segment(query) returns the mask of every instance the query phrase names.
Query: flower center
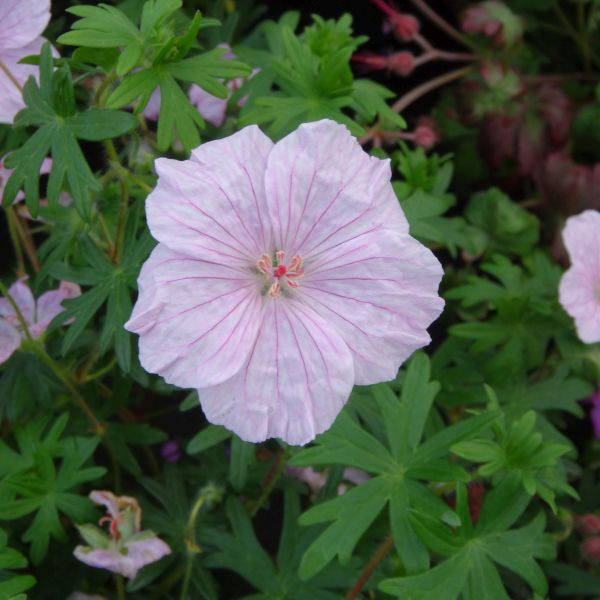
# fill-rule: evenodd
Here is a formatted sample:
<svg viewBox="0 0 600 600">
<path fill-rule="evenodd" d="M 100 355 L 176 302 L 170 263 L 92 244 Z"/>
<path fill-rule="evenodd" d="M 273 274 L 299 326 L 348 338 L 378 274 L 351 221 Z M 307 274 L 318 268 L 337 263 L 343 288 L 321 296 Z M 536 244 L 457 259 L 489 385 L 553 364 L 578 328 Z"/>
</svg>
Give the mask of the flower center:
<svg viewBox="0 0 600 600">
<path fill-rule="evenodd" d="M 285 251 L 277 251 L 274 257 L 274 261 L 269 254 L 263 254 L 257 262 L 258 269 L 263 275 L 265 293 L 274 298 L 280 296 L 283 288 L 284 292 L 288 288 L 298 288 L 299 284 L 297 280 L 304 274 L 304 269 L 302 268 L 303 260 L 301 256 L 297 254 L 286 264 Z"/>
</svg>

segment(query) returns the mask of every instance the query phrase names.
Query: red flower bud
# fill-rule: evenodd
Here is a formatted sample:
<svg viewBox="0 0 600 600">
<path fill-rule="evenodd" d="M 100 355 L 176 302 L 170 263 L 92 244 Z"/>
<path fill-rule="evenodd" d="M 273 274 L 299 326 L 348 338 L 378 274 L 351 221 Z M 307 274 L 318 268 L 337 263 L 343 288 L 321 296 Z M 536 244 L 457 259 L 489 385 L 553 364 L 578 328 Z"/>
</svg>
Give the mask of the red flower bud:
<svg viewBox="0 0 600 600">
<path fill-rule="evenodd" d="M 577 515 L 575 519 L 578 529 L 585 535 L 592 535 L 600 532 L 600 517 L 593 513 L 588 513 L 583 515 Z"/>
<path fill-rule="evenodd" d="M 397 13 L 390 20 L 392 29 L 397 38 L 406 42 L 413 40 L 419 32 L 420 28 L 420 23 L 413 15 Z"/>
<path fill-rule="evenodd" d="M 591 562 L 596 562 L 600 561 L 600 537 L 590 537 L 585 539 L 581 545 L 580 548 L 582 555 L 585 559 Z"/>
<path fill-rule="evenodd" d="M 403 76 L 407 76 L 413 71 L 415 64 L 415 57 L 411 52 L 405 51 L 401 51 L 388 56 L 388 68 L 395 73 Z"/>
</svg>

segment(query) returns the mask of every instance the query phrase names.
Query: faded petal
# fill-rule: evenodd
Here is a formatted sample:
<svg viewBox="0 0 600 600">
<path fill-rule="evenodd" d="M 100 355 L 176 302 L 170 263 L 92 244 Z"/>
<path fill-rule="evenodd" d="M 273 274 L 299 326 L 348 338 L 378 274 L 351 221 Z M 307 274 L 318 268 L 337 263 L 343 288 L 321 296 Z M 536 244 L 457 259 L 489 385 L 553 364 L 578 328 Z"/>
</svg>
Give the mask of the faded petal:
<svg viewBox="0 0 600 600">
<path fill-rule="evenodd" d="M 24 86 L 29 76 L 33 75 L 37 81 L 39 74 L 39 67 L 35 65 L 18 64 L 18 61 L 29 55 L 36 55 L 40 53 L 41 47 L 45 41 L 42 37 L 38 37 L 25 46 L 14 49 L 4 49 L 0 50 L 0 59 L 21 87 Z M 21 91 L 3 70 L 0 70 L 0 123 L 12 124 L 15 116 L 25 105 Z"/>
<path fill-rule="evenodd" d="M 574 318 L 578 335 L 583 342 L 588 343 L 600 342 L 600 212 L 592 210 L 588 210 L 568 219 L 563 234 L 563 239 L 571 260 L 572 266 L 564 273 L 559 286 L 559 301 L 567 313 Z"/>
<path fill-rule="evenodd" d="M 6 361 L 19 347 L 21 343 L 21 337 L 18 331 L 4 319 L 0 318 L 0 364 Z"/>
<path fill-rule="evenodd" d="M 194 83 L 190 88 L 188 95 L 191 103 L 193 104 L 204 119 L 216 127 L 220 127 L 225 119 L 228 100 L 219 98 L 207 92 Z"/>
<path fill-rule="evenodd" d="M 267 303 L 263 326 L 244 366 L 235 376 L 219 385 L 199 390 L 200 401 L 207 418 L 212 422 L 226 426 L 246 441 L 259 442 L 271 437 L 278 437 L 293 445 L 303 445 L 330 427 L 347 400 L 354 382 L 354 373 L 352 357 L 348 348 L 337 332 L 306 304 L 286 298 L 285 302 L 273 301 Z"/>
<path fill-rule="evenodd" d="M 34 298 L 30 289 L 22 280 L 18 280 L 11 285 L 8 291 L 11 297 L 14 301 L 22 314 L 27 324 L 30 325 L 34 322 L 35 306 Z M 15 324 L 19 323 L 17 316 L 10 302 L 5 298 L 0 298 L 0 316 Z"/>
<path fill-rule="evenodd" d="M 81 290 L 78 284 L 70 282 L 62 281 L 57 289 L 46 292 L 41 295 L 37 301 L 36 320 L 35 326 L 31 329 L 35 329 L 36 338 L 40 336 L 46 330 L 52 319 L 64 310 L 62 303 L 65 300 L 77 297 L 81 294 Z"/>
<path fill-rule="evenodd" d="M 171 553 L 170 547 L 163 541 L 155 536 L 127 543 L 126 546 L 128 553 L 127 557 L 131 560 L 136 571 L 147 565 L 157 561 L 163 557 Z M 149 532 L 145 532 L 141 535 L 148 535 Z"/>
<path fill-rule="evenodd" d="M 140 334 L 139 346 L 141 363 L 147 371 L 160 374 L 167 381 L 181 387 L 203 387 L 223 382 L 239 371 L 250 353 L 263 320 L 264 300 L 260 293 L 258 280 L 250 270 L 179 254 L 159 243 L 144 265 L 139 278 L 139 295 L 131 318 L 125 325 L 126 329 Z"/>
<path fill-rule="evenodd" d="M 191 160 L 181 161 L 160 158 L 155 163 L 159 178 L 157 186 L 147 199 L 146 208 L 148 223 L 153 236 L 173 250 L 195 257 L 236 266 L 254 266 L 258 257 L 267 250 L 270 235 L 264 207 L 264 192 L 263 177 L 267 158 L 273 143 L 255 126 L 249 126 L 227 138 L 206 143 L 193 151 Z"/>
<path fill-rule="evenodd" d="M 0 51 L 9 48 L 19 48 L 28 44 L 42 34 L 50 19 L 50 0 L 1 0 L 0 5 Z"/>
</svg>

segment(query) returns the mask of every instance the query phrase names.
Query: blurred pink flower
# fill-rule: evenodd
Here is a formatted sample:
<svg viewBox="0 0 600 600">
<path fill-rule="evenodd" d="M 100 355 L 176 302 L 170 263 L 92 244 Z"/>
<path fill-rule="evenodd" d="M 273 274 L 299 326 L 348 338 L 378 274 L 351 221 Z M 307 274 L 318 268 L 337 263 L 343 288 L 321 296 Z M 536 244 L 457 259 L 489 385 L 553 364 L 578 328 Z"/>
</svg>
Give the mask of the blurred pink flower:
<svg viewBox="0 0 600 600">
<path fill-rule="evenodd" d="M 559 288 L 559 299 L 562 306 L 569 315 L 574 318 L 578 336 L 585 343 L 593 343 L 600 342 L 600 212 L 593 210 L 586 210 L 578 215 L 568 218 L 563 233 L 563 240 L 571 261 L 571 266 L 562 277 Z"/>
<path fill-rule="evenodd" d="M 513 13 L 507 5 L 499 0 L 487 0 L 474 5 L 467 7 L 462 16 L 462 30 L 468 33 L 480 33 L 492 39 L 495 46 L 511 46 L 521 39 L 523 32 L 523 23 L 520 17 Z"/>
<path fill-rule="evenodd" d="M 407 222 L 391 186 L 389 161 L 368 156 L 343 125 L 326 120 L 304 124 L 275 145 L 254 125 L 225 138 L 203 144 L 192 152 L 191 160 L 179 161 L 161 158 L 155 162 L 160 181 L 145 205 L 151 234 L 160 242 L 143 266 L 139 278 L 139 296 L 126 329 L 139 334 L 140 360 L 145 369 L 180 387 L 198 387 L 202 406 L 209 421 L 224 425 L 249 442 L 277 436 L 292 444 L 305 444 L 331 425 L 347 400 L 354 383 L 366 385 L 394 378 L 401 363 L 430 341 L 426 329 L 444 307 L 437 292 L 443 269 L 432 253 L 409 235 Z"/>
<path fill-rule="evenodd" d="M 596 534 L 600 532 L 600 518 L 594 513 L 588 513 L 581 515 L 575 515 L 575 521 L 578 528 L 584 535 L 592 535 Z"/>
<path fill-rule="evenodd" d="M 38 66 L 18 64 L 18 61 L 27 56 L 39 54 L 41 47 L 45 41 L 41 36 L 50 19 L 50 0 L 1 0 L 0 5 L 0 61 L 10 74 L 10 77 L 4 69 L 0 69 L 0 123 L 12 123 L 16 113 L 25 106 L 19 86 L 23 86 L 30 75 L 37 77 L 39 70 Z"/>
<path fill-rule="evenodd" d="M 81 292 L 78 285 L 70 282 L 61 282 L 58 289 L 45 292 L 35 301 L 30 289 L 22 280 L 18 280 L 8 290 L 10 295 L 20 310 L 26 323 L 31 336 L 35 339 L 39 339 L 46 330 L 53 318 L 64 310 L 62 304 L 64 300 L 79 296 Z M 5 362 L 20 346 L 25 335 L 20 322 L 10 302 L 5 298 L 0 298 L 0 363 Z"/>
<path fill-rule="evenodd" d="M 78 526 L 80 533 L 89 546 L 76 546 L 74 554 L 77 559 L 92 567 L 101 568 L 120 574 L 131 579 L 135 578 L 141 568 L 171 553 L 170 547 L 150 530 L 140 531 L 141 523 L 141 510 L 136 499 L 125 496 L 116 496 L 108 491 L 91 491 L 90 498 L 93 502 L 105 506 L 108 514 L 100 520 L 99 524 L 108 523 L 108 536 L 102 529 L 90 524 Z"/>
<path fill-rule="evenodd" d="M 600 440 L 600 388 L 598 388 L 595 393 L 591 396 L 590 400 L 592 404 L 592 408 L 590 412 L 590 417 L 593 426 L 595 437 Z M 600 525 L 598 528 L 600 532 Z"/>
</svg>

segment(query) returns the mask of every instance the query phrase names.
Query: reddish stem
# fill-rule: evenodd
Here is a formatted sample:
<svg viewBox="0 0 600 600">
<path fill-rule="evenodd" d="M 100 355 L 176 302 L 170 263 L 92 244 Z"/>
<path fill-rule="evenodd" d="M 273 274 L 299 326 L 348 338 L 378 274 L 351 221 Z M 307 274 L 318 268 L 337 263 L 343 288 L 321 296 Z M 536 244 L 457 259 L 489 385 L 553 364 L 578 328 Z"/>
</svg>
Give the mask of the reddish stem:
<svg viewBox="0 0 600 600">
<path fill-rule="evenodd" d="M 371 0 L 371 2 L 390 17 L 392 17 L 396 16 L 397 12 L 392 7 L 382 0 Z"/>
<path fill-rule="evenodd" d="M 345 600 L 353 600 L 357 598 L 362 589 L 379 565 L 391 550 L 394 543 L 390 533 L 368 562 L 368 563 L 353 587 L 346 595 Z"/>
</svg>

